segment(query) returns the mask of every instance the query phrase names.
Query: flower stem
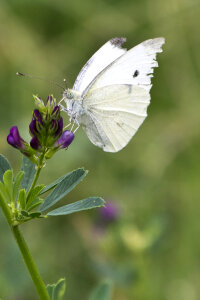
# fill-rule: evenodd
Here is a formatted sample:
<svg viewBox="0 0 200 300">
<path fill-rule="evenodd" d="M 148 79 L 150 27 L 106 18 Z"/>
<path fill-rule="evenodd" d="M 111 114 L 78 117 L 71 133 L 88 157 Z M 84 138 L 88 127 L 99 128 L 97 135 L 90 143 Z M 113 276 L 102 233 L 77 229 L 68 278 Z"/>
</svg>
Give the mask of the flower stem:
<svg viewBox="0 0 200 300">
<path fill-rule="evenodd" d="M 30 188 L 27 195 L 27 201 L 28 201 L 30 194 L 32 190 L 35 186 L 41 171 L 43 166 L 43 162 L 45 154 L 45 150 L 44 150 L 39 159 L 38 165 L 37 166 L 37 170 L 34 178 Z"/>
<path fill-rule="evenodd" d="M 31 255 L 28 247 L 24 239 L 22 234 L 19 229 L 19 225 L 13 225 L 12 215 L 8 206 L 4 198 L 0 194 L 0 205 L 8 223 L 14 236 L 19 248 L 29 272 L 39 296 L 41 300 L 50 300 L 49 296 L 44 283 L 35 264 Z"/>
<path fill-rule="evenodd" d="M 50 300 L 49 296 L 44 283 L 34 262 L 28 247 L 24 239 L 22 234 L 19 229 L 19 228 L 18 224 L 17 226 L 12 226 L 12 231 L 14 235 L 16 241 L 23 257 L 25 263 L 28 269 L 32 279 L 34 283 L 41 300 Z"/>
</svg>

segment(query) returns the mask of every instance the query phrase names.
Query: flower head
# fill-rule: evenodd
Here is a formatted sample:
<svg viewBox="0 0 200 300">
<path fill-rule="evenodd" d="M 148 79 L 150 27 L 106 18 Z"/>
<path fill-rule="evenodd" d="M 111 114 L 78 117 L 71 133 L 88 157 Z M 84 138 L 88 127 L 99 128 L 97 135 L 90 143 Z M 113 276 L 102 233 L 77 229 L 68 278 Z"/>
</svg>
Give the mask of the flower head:
<svg viewBox="0 0 200 300">
<path fill-rule="evenodd" d="M 61 110 L 60 106 L 56 104 L 55 98 L 51 95 L 47 97 L 46 105 L 40 97 L 34 96 L 36 107 L 32 114 L 32 119 L 29 125 L 29 132 L 32 137 L 30 141 L 30 145 L 21 138 L 19 134 L 18 128 L 15 126 L 12 127 L 9 134 L 7 138 L 8 143 L 14 147 L 18 149 L 24 154 L 30 157 L 33 156 L 39 157 L 41 153 L 45 153 L 45 158 L 47 159 L 51 157 L 54 153 L 60 149 L 67 148 L 72 142 L 74 138 L 73 132 L 69 131 L 63 131 L 63 119 L 60 114 Z"/>
</svg>

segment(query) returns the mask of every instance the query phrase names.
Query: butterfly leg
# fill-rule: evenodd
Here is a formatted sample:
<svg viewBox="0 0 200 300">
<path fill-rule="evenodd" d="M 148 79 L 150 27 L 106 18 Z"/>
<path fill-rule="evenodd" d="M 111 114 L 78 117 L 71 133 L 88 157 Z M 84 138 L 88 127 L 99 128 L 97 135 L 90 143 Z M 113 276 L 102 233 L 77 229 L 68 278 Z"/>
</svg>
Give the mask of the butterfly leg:
<svg viewBox="0 0 200 300">
<path fill-rule="evenodd" d="M 70 123 L 66 125 L 63 129 L 64 130 L 70 126 L 71 125 L 71 121 Z"/>
<path fill-rule="evenodd" d="M 58 103 L 59 106 L 65 98 L 63 97 Z"/>
<path fill-rule="evenodd" d="M 79 129 L 80 125 L 78 125 L 76 129 L 75 129 L 73 133 L 75 134 L 75 132 Z"/>
</svg>

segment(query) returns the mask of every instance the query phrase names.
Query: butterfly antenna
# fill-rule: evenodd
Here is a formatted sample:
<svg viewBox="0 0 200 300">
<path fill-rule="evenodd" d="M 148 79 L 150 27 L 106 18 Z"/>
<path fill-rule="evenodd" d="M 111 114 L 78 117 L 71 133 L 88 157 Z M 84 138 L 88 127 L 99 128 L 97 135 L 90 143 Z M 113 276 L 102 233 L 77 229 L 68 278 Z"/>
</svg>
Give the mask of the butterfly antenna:
<svg viewBox="0 0 200 300">
<path fill-rule="evenodd" d="M 64 85 L 65 83 L 65 88 L 68 89 L 67 80 L 65 79 L 63 79 Z"/>
<path fill-rule="evenodd" d="M 48 82 L 59 87 L 59 88 L 63 88 L 61 89 L 65 90 L 65 88 L 59 84 L 55 82 L 50 80 L 46 80 L 46 79 L 40 77 L 27 74 L 21 73 L 22 72 L 17 72 L 16 75 L 18 76 L 22 76 L 30 78 L 37 79 L 47 82 Z"/>
</svg>

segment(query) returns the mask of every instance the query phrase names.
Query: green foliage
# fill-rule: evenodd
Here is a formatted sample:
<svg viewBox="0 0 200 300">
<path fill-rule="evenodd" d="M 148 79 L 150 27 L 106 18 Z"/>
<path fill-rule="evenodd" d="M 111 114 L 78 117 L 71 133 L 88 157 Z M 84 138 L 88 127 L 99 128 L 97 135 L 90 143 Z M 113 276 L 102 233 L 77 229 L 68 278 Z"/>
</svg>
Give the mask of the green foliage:
<svg viewBox="0 0 200 300">
<path fill-rule="evenodd" d="M 13 200 L 13 170 L 9 170 L 5 171 L 5 172 L 3 176 L 3 179 L 4 185 L 8 195 L 9 195 L 9 199 L 10 201 L 8 202 L 12 202 Z"/>
<path fill-rule="evenodd" d="M 63 181 L 68 174 L 67 174 L 63 176 L 62 176 L 50 184 L 44 187 L 40 193 L 40 195 L 45 193 L 45 192 L 49 191 L 55 187 L 61 182 Z"/>
<path fill-rule="evenodd" d="M 26 193 L 25 189 L 21 189 L 19 192 L 19 196 L 18 199 L 21 209 L 24 210 L 26 206 Z"/>
<path fill-rule="evenodd" d="M 47 197 L 42 205 L 41 204 L 40 211 L 48 210 L 47 209 L 49 208 L 60 200 L 65 196 L 79 183 L 80 183 L 87 174 L 88 172 L 83 169 L 80 168 L 65 175 L 66 176 L 61 177 L 62 179 L 56 186 L 52 193 L 49 195 Z M 53 186 L 55 186 L 55 181 L 54 183 L 49 186 L 51 186 L 50 189 Z"/>
<path fill-rule="evenodd" d="M 38 198 L 35 198 L 30 204 L 29 201 L 26 207 L 27 211 L 30 211 L 39 206 L 43 203 L 43 199 L 36 197 Z"/>
<path fill-rule="evenodd" d="M 99 284 L 94 290 L 89 298 L 89 300 L 111 300 L 113 287 L 113 283 L 112 282 L 107 280 Z"/>
<path fill-rule="evenodd" d="M 3 176 L 6 170 L 11 169 L 10 165 L 7 159 L 1 154 L 0 155 L 0 179 L 1 183 L 3 180 Z"/>
<path fill-rule="evenodd" d="M 24 173 L 24 176 L 22 182 L 22 188 L 26 188 L 25 189 L 27 192 L 31 186 L 32 182 L 36 172 L 35 165 L 25 156 L 24 155 L 22 161 L 22 165 L 21 169 Z"/>
<path fill-rule="evenodd" d="M 24 173 L 25 172 L 21 171 L 16 175 L 13 187 L 13 197 L 14 201 L 16 201 L 18 194 L 18 192 L 20 188 L 22 179 L 23 179 Z"/>
<path fill-rule="evenodd" d="M 49 294 L 50 298 L 50 300 L 62 300 L 65 293 L 66 286 L 65 281 L 65 279 L 60 279 L 56 284 L 48 285 L 47 286 L 47 290 Z"/>
<path fill-rule="evenodd" d="M 34 187 L 29 194 L 26 201 L 27 207 L 30 207 L 31 206 L 33 202 L 40 193 L 42 189 L 43 189 L 45 185 L 38 185 Z"/>
<path fill-rule="evenodd" d="M 104 206 L 105 201 L 102 198 L 98 197 L 91 197 L 84 199 L 64 206 L 63 206 L 49 212 L 48 213 L 47 215 L 49 216 L 53 216 L 66 215 L 81 211 L 90 209 Z"/>
</svg>

